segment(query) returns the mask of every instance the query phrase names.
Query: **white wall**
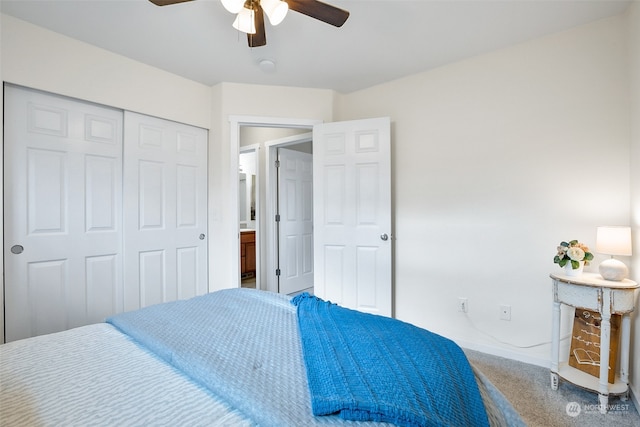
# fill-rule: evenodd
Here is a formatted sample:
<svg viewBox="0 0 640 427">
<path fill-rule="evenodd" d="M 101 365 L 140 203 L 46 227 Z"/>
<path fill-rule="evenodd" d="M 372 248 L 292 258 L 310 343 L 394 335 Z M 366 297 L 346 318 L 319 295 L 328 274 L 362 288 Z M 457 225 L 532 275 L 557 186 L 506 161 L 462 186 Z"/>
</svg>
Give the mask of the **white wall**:
<svg viewBox="0 0 640 427">
<path fill-rule="evenodd" d="M 305 129 L 275 128 L 263 127 L 252 127 L 248 126 L 246 127 L 242 127 L 240 131 L 240 146 L 259 145 L 264 145 L 264 142 L 283 138 L 307 132 L 309 131 Z"/>
<path fill-rule="evenodd" d="M 631 269 L 631 275 L 633 280 L 640 282 L 640 1 L 635 1 L 627 12 L 628 45 L 631 104 L 631 155 L 630 159 L 631 175 L 631 224 L 633 228 L 633 257 Z M 640 357 L 640 319 L 639 310 L 637 310 L 633 324 L 634 335 L 632 344 L 631 367 L 631 382 L 634 395 L 636 399 L 636 408 L 640 407 Z"/>
<path fill-rule="evenodd" d="M 629 104 L 624 17 L 616 17 L 340 97 L 337 103 L 336 119 L 391 116 L 395 209 L 395 309 L 398 318 L 438 332 L 470 347 L 544 365 L 548 365 L 550 345 L 527 347 L 550 341 L 552 295 L 549 273 L 560 269 L 551 261 L 561 240 L 579 239 L 595 249 L 595 229 L 600 224 L 629 224 Z M 512 305 L 512 321 L 499 321 L 499 304 Z M 468 297 L 468 317 L 457 311 L 458 297 Z M 598 267 L 600 255 L 590 268 Z"/>
<path fill-rule="evenodd" d="M 6 15 L 1 15 L 2 29 L 2 76 L 4 81 L 81 99 L 105 105 L 146 114 L 206 128 L 210 128 L 211 114 L 211 88 L 192 81 L 143 64 L 124 57 L 28 23 Z"/>
</svg>

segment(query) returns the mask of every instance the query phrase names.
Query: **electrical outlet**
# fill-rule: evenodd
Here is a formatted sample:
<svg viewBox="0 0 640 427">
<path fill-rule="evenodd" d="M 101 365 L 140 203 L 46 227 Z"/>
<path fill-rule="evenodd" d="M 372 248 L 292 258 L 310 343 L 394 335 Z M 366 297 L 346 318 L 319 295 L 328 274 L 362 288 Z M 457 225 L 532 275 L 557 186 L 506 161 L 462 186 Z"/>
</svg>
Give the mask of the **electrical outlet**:
<svg viewBox="0 0 640 427">
<path fill-rule="evenodd" d="M 510 321 L 511 319 L 511 306 L 509 305 L 500 305 L 500 319 L 503 320 Z"/>
<path fill-rule="evenodd" d="M 459 298 L 458 305 L 458 311 L 461 312 L 467 313 L 468 311 L 468 302 L 467 298 Z"/>
</svg>

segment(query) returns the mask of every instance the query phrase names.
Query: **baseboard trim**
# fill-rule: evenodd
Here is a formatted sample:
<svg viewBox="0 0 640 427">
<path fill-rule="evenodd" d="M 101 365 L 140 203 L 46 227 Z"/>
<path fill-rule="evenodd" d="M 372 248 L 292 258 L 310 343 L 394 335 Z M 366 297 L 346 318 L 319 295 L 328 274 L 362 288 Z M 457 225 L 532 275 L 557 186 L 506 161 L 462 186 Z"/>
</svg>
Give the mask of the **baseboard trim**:
<svg viewBox="0 0 640 427">
<path fill-rule="evenodd" d="M 461 340 L 454 340 L 461 348 L 477 351 L 495 356 L 501 357 L 546 368 L 550 368 L 550 359 L 525 355 L 521 353 L 510 350 L 504 348 L 487 345 Z"/>
<path fill-rule="evenodd" d="M 640 394 L 638 390 L 636 390 L 634 386 L 630 384 L 629 388 L 630 392 L 630 396 L 632 401 L 633 402 L 636 409 L 640 412 Z"/>
</svg>

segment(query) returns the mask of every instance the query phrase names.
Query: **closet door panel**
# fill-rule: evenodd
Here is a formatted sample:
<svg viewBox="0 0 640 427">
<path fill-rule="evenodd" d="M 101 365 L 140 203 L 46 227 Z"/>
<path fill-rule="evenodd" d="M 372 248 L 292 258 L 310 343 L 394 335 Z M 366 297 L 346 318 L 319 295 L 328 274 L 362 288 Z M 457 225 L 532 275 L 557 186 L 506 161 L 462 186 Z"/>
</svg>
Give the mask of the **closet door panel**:
<svg viewBox="0 0 640 427">
<path fill-rule="evenodd" d="M 165 225 L 165 211 L 166 205 L 165 201 L 166 185 L 165 179 L 166 165 L 162 162 L 142 161 L 141 159 L 138 163 L 138 223 L 139 225 L 138 230 L 151 230 L 162 229 Z"/>
<path fill-rule="evenodd" d="M 86 172 L 85 191 L 86 233 L 117 232 L 116 228 L 118 223 L 121 192 L 118 186 L 121 185 L 121 160 L 115 157 L 95 156 L 86 156 L 85 167 Z"/>
<path fill-rule="evenodd" d="M 122 275 L 122 111 L 6 84 L 5 89 L 4 247 L 5 275 L 5 324 L 7 341 L 58 331 L 99 321 L 123 308 L 122 281 L 116 279 Z M 108 268 L 100 267 L 101 271 L 109 270 L 109 275 L 100 276 L 95 269 L 108 259 Z"/>
<path fill-rule="evenodd" d="M 125 141 L 124 188 L 125 260 L 125 309 L 129 310 L 150 305 L 207 293 L 207 243 L 206 239 L 207 161 L 207 130 L 125 111 Z"/>
</svg>

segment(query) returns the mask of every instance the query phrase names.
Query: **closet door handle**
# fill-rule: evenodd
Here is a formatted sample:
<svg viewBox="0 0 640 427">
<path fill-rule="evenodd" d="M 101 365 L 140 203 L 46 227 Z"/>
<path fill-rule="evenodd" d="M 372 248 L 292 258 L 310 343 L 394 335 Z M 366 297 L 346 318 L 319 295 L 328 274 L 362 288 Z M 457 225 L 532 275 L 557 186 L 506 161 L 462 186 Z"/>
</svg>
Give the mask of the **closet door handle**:
<svg viewBox="0 0 640 427">
<path fill-rule="evenodd" d="M 19 245 L 15 245 L 11 247 L 10 251 L 14 254 L 20 254 L 23 252 L 24 248 L 23 246 Z"/>
<path fill-rule="evenodd" d="M 205 233 L 204 235 L 203 233 L 199 235 L 199 239 L 202 240 L 204 240 L 206 236 L 205 237 Z"/>
</svg>

